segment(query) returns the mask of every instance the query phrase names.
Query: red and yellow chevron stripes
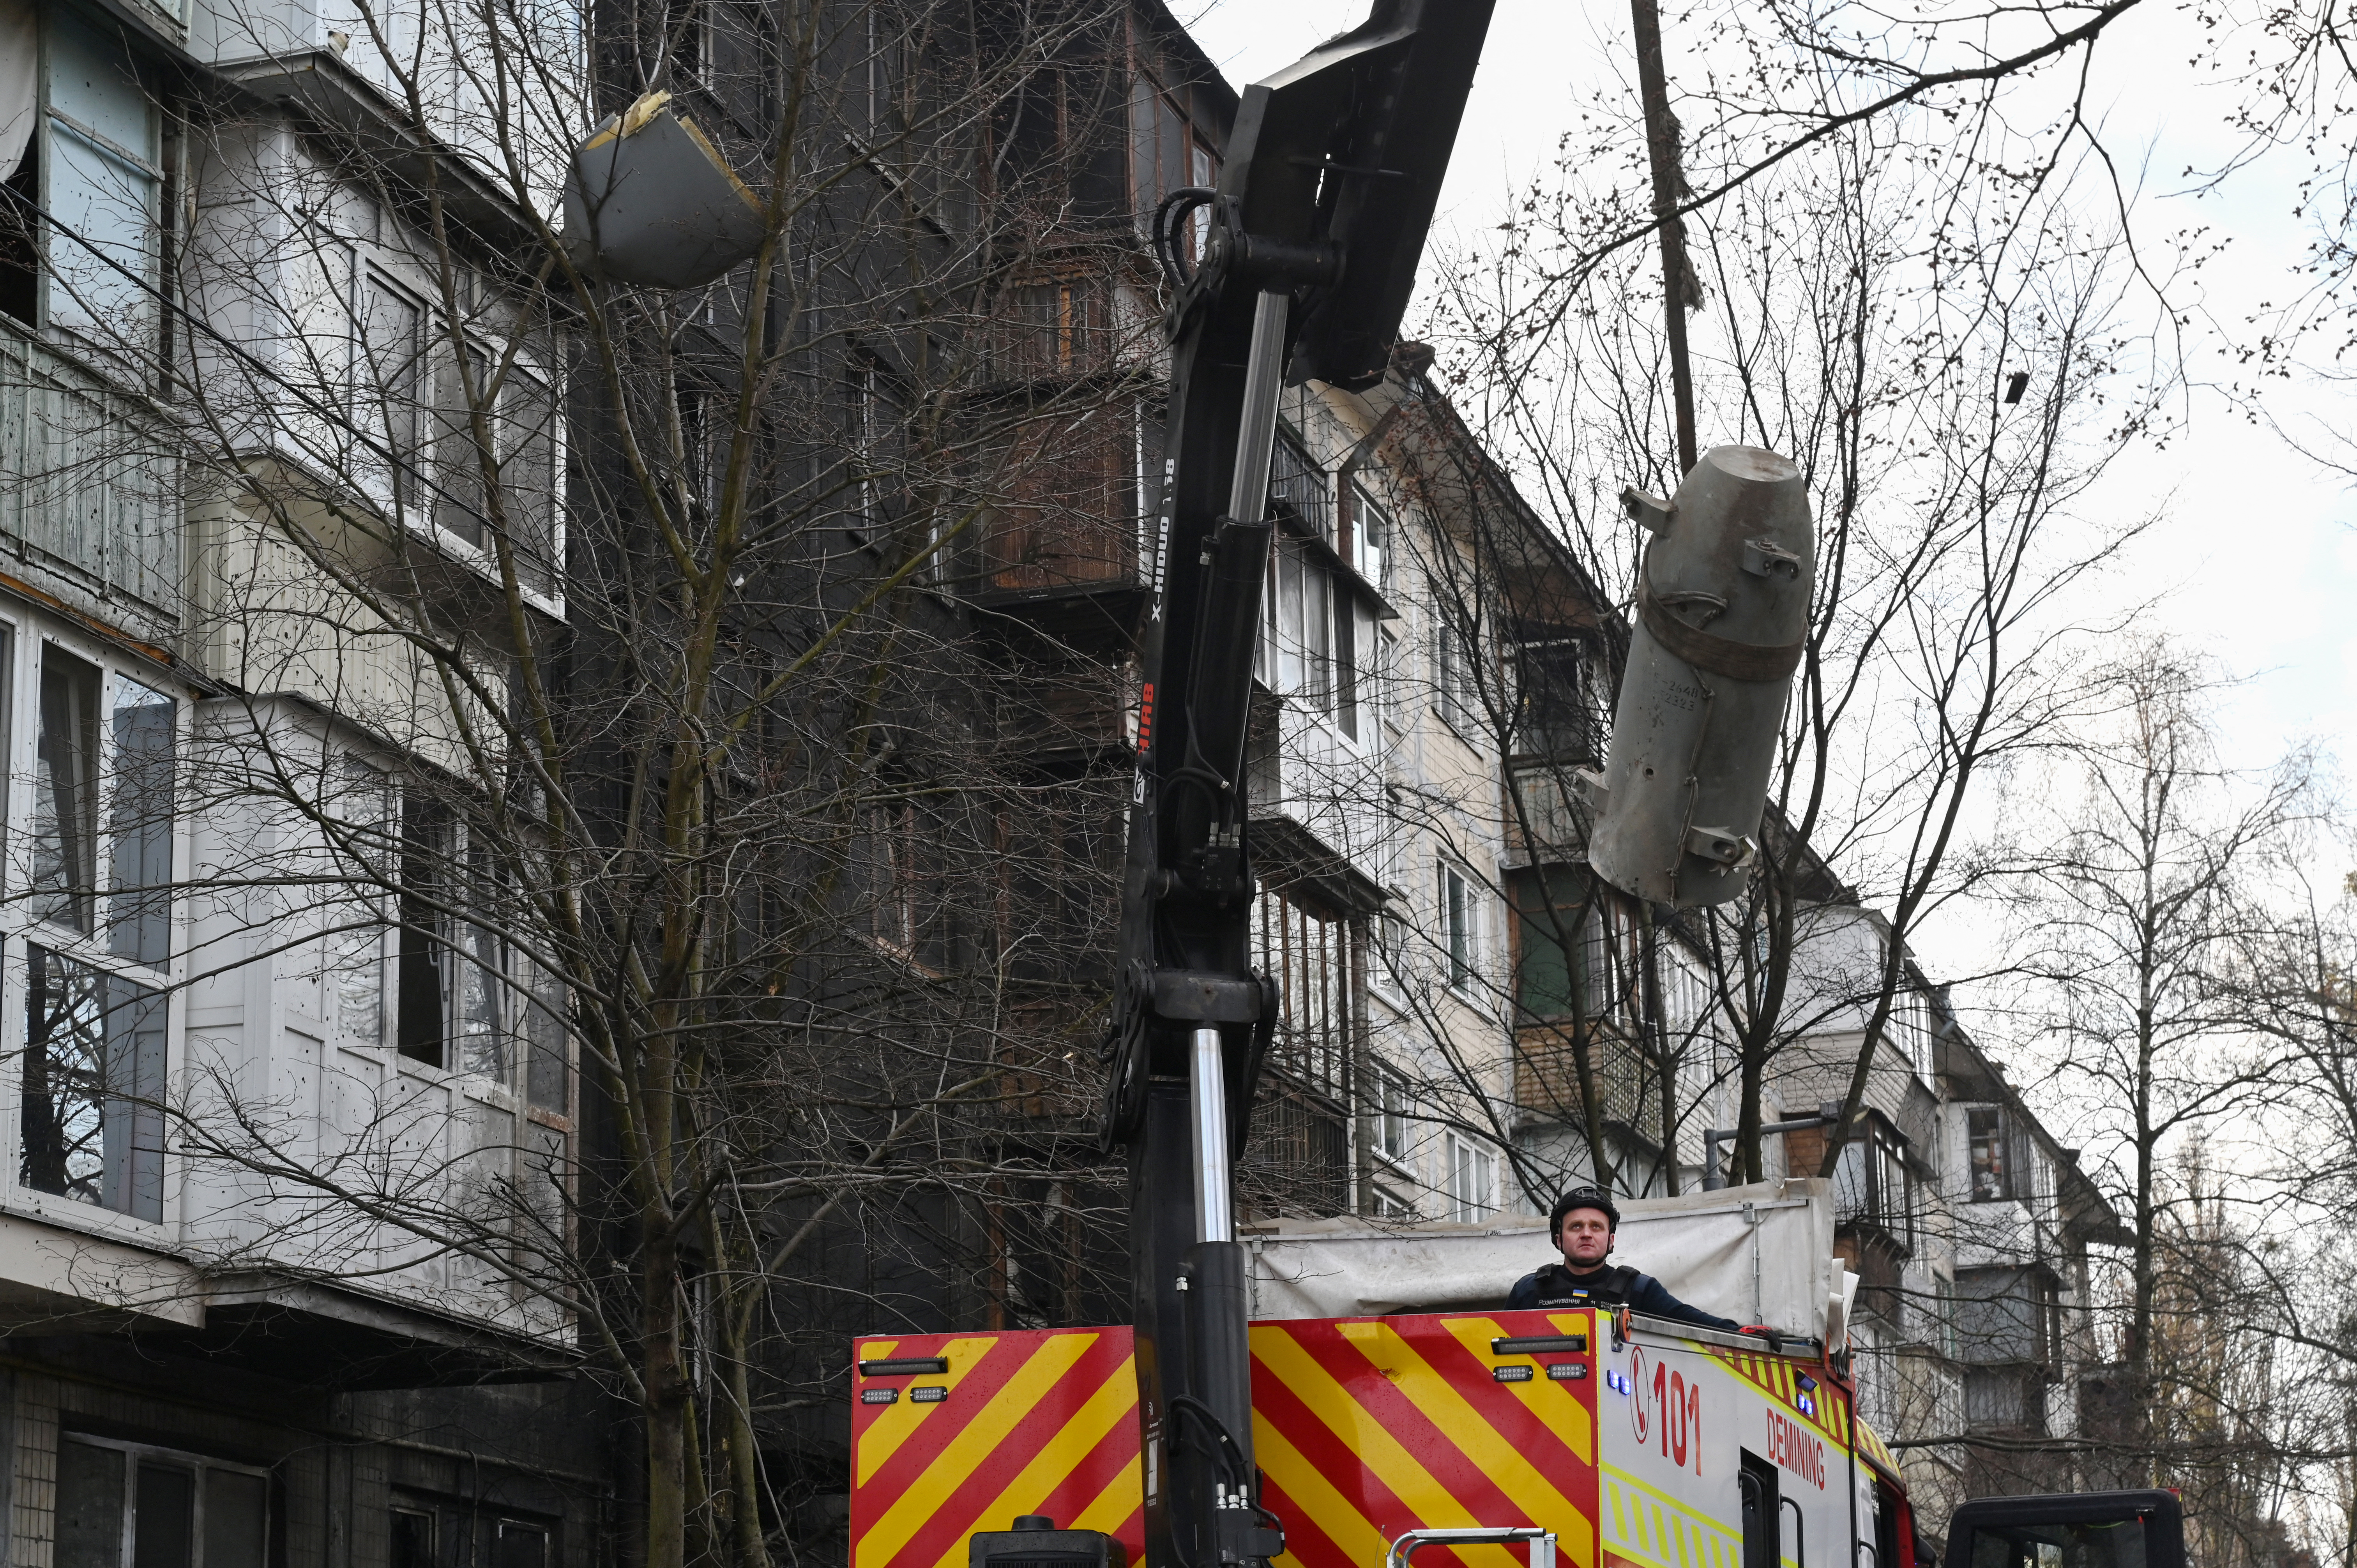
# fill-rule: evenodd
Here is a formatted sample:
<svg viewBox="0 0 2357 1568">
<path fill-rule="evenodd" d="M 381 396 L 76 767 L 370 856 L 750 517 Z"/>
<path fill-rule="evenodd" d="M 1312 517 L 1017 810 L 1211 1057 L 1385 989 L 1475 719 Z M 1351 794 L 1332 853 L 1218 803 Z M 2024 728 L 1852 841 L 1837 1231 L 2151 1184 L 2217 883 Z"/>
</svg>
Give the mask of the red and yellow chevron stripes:
<svg viewBox="0 0 2357 1568">
<path fill-rule="evenodd" d="M 1593 1352 L 1498 1358 L 1491 1352 L 1494 1337 L 1593 1332 L 1587 1311 L 1259 1323 L 1252 1326 L 1255 1456 L 1267 1476 L 1266 1502 L 1286 1520 L 1288 1564 L 1303 1568 L 1371 1568 L 1401 1532 L 1418 1527 L 1534 1524 L 1556 1530 L 1565 1568 L 1597 1568 L 1596 1403 Z M 1472 1547 L 1451 1552 L 1435 1546 L 1417 1554 L 1418 1568 L 1512 1568 L 1523 1561 L 1522 1548 Z M 1589 1373 L 1580 1380 L 1555 1380 L 1545 1371 L 1551 1362 L 1579 1362 Z M 1491 1373 L 1501 1364 L 1533 1368 L 1532 1380 L 1500 1384 Z"/>
<path fill-rule="evenodd" d="M 1135 1381 L 1129 1329 L 1100 1328 L 862 1339 L 854 1343 L 852 1568 L 964 1568 L 967 1536 L 979 1530 L 1006 1530 L 1018 1514 L 1049 1514 L 1061 1527 L 1102 1530 L 1122 1538 L 1135 1563 L 1144 1550 Z M 946 1358 L 946 1375 L 861 1377 L 857 1360 Z M 893 1403 L 860 1403 L 860 1391 L 896 1390 Z M 916 1402 L 915 1391 L 931 1386 L 947 1390 L 935 1402 Z"/>
<path fill-rule="evenodd" d="M 1792 1418 L 1817 1431 L 1835 1449 L 1846 1453 L 1848 1446 L 1843 1402 L 1846 1396 L 1820 1372 L 1812 1372 L 1808 1364 L 1763 1354 L 1711 1347 L 1707 1353 L 1782 1405 Z M 1804 1372 L 1815 1377 L 1818 1386 L 1811 1391 L 1814 1413 L 1804 1412 L 1798 1402 L 1802 1391 L 1795 1379 Z"/>
<path fill-rule="evenodd" d="M 1536 1524 L 1557 1531 L 1563 1568 L 1599 1568 L 1595 1326 L 1587 1311 L 1269 1322 L 1252 1326 L 1255 1455 L 1267 1477 L 1266 1503 L 1286 1521 L 1288 1549 L 1277 1568 L 1375 1568 L 1396 1535 L 1415 1527 Z M 852 1568 L 962 1568 L 972 1531 L 1007 1529 L 1018 1514 L 1047 1513 L 1061 1527 L 1108 1530 L 1139 1560 L 1144 1541 L 1131 1332 L 1111 1328 L 861 1339 L 855 1359 L 946 1358 L 947 1374 L 854 1378 L 856 1391 L 896 1390 L 892 1403 L 853 1403 Z M 1431 1549 L 1417 1554 L 1418 1568 L 1520 1568 L 1523 1548 Z M 1589 1351 L 1495 1356 L 1492 1338 L 1587 1334 Z M 1497 1382 L 1498 1365 L 1531 1369 L 1529 1381 Z M 1547 1365 L 1582 1365 L 1578 1380 L 1549 1379 Z M 921 1387 L 946 1391 L 927 1403 L 911 1397 Z"/>
<path fill-rule="evenodd" d="M 1862 1418 L 1857 1423 L 1857 1453 L 1893 1481 L 1900 1481 L 1902 1474 L 1897 1459 L 1882 1439 Z"/>
</svg>

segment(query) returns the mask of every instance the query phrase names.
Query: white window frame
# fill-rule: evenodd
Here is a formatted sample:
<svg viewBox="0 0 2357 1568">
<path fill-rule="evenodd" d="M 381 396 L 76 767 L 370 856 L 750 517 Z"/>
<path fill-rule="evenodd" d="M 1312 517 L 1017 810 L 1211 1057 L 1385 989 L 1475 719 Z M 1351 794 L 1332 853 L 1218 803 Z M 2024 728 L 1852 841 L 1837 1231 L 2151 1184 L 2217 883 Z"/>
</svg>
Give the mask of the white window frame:
<svg viewBox="0 0 2357 1568">
<path fill-rule="evenodd" d="M 1412 1172 L 1415 1151 L 1414 1123 L 1409 1112 L 1407 1077 L 1389 1064 L 1379 1060 L 1372 1066 L 1375 1090 L 1372 1136 L 1370 1148 L 1378 1162 L 1404 1176 Z M 1392 1146 L 1396 1127 L 1397 1147 Z"/>
<path fill-rule="evenodd" d="M 1461 997 L 1470 997 L 1482 972 L 1483 953 L 1480 885 L 1468 871 L 1448 856 L 1437 857 L 1437 890 L 1440 957 L 1447 988 Z M 1460 935 L 1463 948 L 1461 961 L 1458 950 Z"/>
<path fill-rule="evenodd" d="M 1458 1223 L 1478 1223 L 1497 1213 L 1497 1153 L 1481 1141 L 1451 1132 L 1445 1144 L 1448 1167 L 1446 1175 L 1451 1218 Z"/>
<path fill-rule="evenodd" d="M 195 701 L 170 675 L 124 658 L 115 648 L 31 614 L 0 613 L 0 646 L 5 646 L 5 702 L 0 719 L 13 728 L 7 738 L 15 782 L 6 798 L 9 854 L 0 859 L 0 884 L 9 895 L 0 905 L 0 1047 L 7 1064 L 0 1071 L 6 1112 L 0 1116 L 0 1176 L 9 1208 L 72 1229 L 150 1242 L 175 1224 L 178 1159 L 167 1139 L 159 1172 L 165 1196 L 160 1219 L 151 1220 L 76 1197 L 34 1188 L 23 1178 L 23 1075 L 30 1043 L 27 1026 L 30 948 L 37 946 L 99 973 L 113 975 L 160 994 L 164 1010 L 166 1083 L 178 1082 L 185 1054 L 186 898 L 177 894 L 170 902 L 168 957 L 160 967 L 112 952 L 108 918 L 114 848 L 111 828 L 115 768 L 111 725 L 113 693 L 124 680 L 167 697 L 173 703 L 173 755 L 176 783 L 185 779 Z M 43 653 L 50 646 L 99 671 L 98 762 L 91 804 L 93 927 L 88 933 L 32 914 L 26 897 L 37 781 Z M 169 834 L 169 875 L 176 886 L 188 876 L 188 813 L 176 809 Z"/>
</svg>

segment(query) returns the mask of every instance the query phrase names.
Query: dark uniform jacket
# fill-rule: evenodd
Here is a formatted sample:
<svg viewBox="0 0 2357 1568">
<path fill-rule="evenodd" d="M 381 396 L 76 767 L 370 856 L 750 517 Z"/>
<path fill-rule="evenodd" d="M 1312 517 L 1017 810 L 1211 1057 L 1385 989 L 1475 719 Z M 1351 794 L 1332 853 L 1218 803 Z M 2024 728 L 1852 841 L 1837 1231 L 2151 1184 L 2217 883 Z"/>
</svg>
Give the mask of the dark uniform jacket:
<svg viewBox="0 0 2357 1568">
<path fill-rule="evenodd" d="M 1623 1264 L 1577 1274 L 1562 1264 L 1550 1264 L 1521 1278 L 1513 1287 L 1507 1305 L 1509 1309 L 1625 1305 L 1638 1313 L 1729 1332 L 1739 1332 L 1739 1325 L 1687 1305 L 1668 1292 L 1656 1279 Z"/>
</svg>

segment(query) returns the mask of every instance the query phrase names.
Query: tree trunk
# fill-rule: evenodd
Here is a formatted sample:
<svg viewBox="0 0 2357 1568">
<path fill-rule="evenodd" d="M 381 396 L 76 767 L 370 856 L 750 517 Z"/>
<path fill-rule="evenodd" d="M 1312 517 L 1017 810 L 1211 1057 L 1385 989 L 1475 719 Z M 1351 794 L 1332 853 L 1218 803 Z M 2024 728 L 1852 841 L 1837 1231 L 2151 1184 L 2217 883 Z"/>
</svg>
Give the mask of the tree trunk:
<svg viewBox="0 0 2357 1568">
<path fill-rule="evenodd" d="M 1686 311 L 1698 302 L 1678 209 L 1684 187 L 1680 158 L 1681 128 L 1669 107 L 1657 0 L 1632 0 L 1631 8 L 1641 96 L 1648 147 L 1653 210 L 1657 220 L 1663 263 L 1665 310 L 1664 328 L 1670 360 L 1680 477 L 1692 469 L 1698 458 L 1694 392 L 1686 335 Z"/>
</svg>

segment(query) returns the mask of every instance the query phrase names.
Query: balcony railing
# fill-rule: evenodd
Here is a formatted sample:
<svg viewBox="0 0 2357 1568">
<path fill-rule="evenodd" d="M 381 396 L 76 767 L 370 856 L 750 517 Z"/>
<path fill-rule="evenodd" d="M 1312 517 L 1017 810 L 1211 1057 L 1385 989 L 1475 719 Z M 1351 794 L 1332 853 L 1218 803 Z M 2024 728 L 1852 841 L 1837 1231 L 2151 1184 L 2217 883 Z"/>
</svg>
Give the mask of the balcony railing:
<svg viewBox="0 0 2357 1568">
<path fill-rule="evenodd" d="M 1339 1104 L 1295 1082 L 1282 1070 L 1269 1074 L 1260 1101 L 1254 1110 L 1248 1142 L 1238 1173 L 1239 1193 L 1247 1206 L 1259 1212 L 1315 1217 L 1340 1214 L 1349 1207 L 1349 1116 Z"/>
<path fill-rule="evenodd" d="M 103 607 L 125 597 L 172 621 L 180 587 L 179 462 L 174 434 L 140 400 L 128 396 L 4 318 L 0 318 L 0 534 L 20 553 Z"/>
<path fill-rule="evenodd" d="M 1523 1025 L 1517 1032 L 1515 1098 L 1524 1116 L 1529 1120 L 1577 1122 L 1582 1111 L 1571 1023 L 1566 1019 Z M 1625 1127 L 1659 1127 L 1658 1077 L 1637 1047 L 1610 1026 L 1591 1020 L 1587 1025 L 1592 1080 L 1603 1122 Z"/>
<path fill-rule="evenodd" d="M 1273 448 L 1270 476 L 1270 500 L 1330 545 L 1335 541 L 1335 498 L 1333 482 L 1292 436 L 1280 432 Z"/>
</svg>

